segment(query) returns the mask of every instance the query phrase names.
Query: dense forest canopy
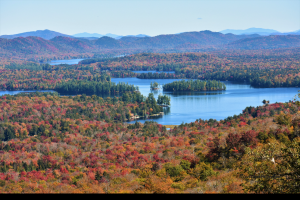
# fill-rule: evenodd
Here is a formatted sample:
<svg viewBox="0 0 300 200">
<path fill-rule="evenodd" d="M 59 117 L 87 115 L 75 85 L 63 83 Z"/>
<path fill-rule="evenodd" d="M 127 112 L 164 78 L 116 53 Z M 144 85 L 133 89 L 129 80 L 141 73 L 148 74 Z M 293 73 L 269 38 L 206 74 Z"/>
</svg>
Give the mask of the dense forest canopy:
<svg viewBox="0 0 300 200">
<path fill-rule="evenodd" d="M 0 78 L 0 90 L 54 90 L 59 92 L 47 93 L 22 93 L 15 95 L 5 95 L 0 97 L 0 192 L 9 193 L 194 193 L 299 193 L 300 111 L 300 95 L 292 101 L 284 103 L 270 103 L 266 99 L 263 106 L 245 108 L 241 114 L 228 117 L 219 121 L 212 119 L 207 120 L 195 119 L 195 122 L 169 126 L 170 130 L 164 126 L 148 120 L 143 124 L 137 122 L 129 124 L 123 122 L 143 117 L 162 115 L 170 104 L 170 96 L 160 94 L 156 100 L 152 92 L 146 97 L 139 93 L 137 87 L 123 83 L 114 84 L 110 81 L 112 77 L 125 78 L 123 77 L 187 79 L 170 83 L 163 86 L 164 91 L 184 91 L 225 90 L 225 85 L 219 81 L 243 81 L 257 87 L 298 87 L 300 83 L 299 48 L 263 50 L 231 50 L 200 53 L 178 53 L 180 48 L 174 53 L 141 53 L 135 49 L 125 52 L 126 45 L 107 38 L 96 42 L 101 52 L 88 51 L 95 44 L 59 37 L 47 42 L 34 37 L 25 39 L 39 47 L 33 53 L 30 48 L 22 48 L 24 40 L 19 38 L 12 41 L 1 40 L 0 57 L 7 56 L 15 60 L 1 59 Z M 77 65 L 52 65 L 32 62 L 38 60 L 52 58 L 57 55 L 56 59 L 71 56 L 84 55 L 92 59 L 85 60 Z M 238 42 L 232 42 L 231 46 L 242 49 L 246 46 L 254 46 L 261 40 L 253 38 L 245 40 Z M 134 70 L 174 71 L 174 73 L 133 73 Z M 20 53 L 13 54 L 8 50 L 12 42 L 20 42 L 15 51 Z M 109 58 L 121 52 L 109 47 L 120 48 L 129 56 Z M 58 53 L 70 48 L 75 48 L 74 52 L 68 54 Z M 196 46 L 183 43 L 179 47 L 190 48 Z M 297 42 L 297 37 L 290 36 L 285 39 Z M 31 61 L 20 61 L 26 54 Z M 110 94 L 110 97 L 102 98 L 103 94 Z M 151 84 L 154 90 L 159 84 Z M 162 38 L 158 37 L 157 46 Z M 222 43 L 224 38 L 216 41 Z M 174 45 L 170 39 L 169 46 Z M 284 45 L 278 41 L 277 46 Z M 262 38 L 267 43 L 268 38 Z M 276 40 L 281 38 L 269 37 Z M 53 43 L 60 43 L 56 47 Z M 71 96 L 60 96 L 64 94 Z"/>
<path fill-rule="evenodd" d="M 186 80 L 182 80 L 180 81 L 174 81 L 174 82 L 163 85 L 163 90 L 166 91 L 209 91 L 222 90 L 226 90 L 226 88 L 225 84 L 220 82 L 220 81 L 211 80 L 205 81 L 196 80 L 192 80 L 184 81 Z"/>
<path fill-rule="evenodd" d="M 48 64 L 39 65 L 32 63 L 28 64 L 13 64 L 7 65 L 5 69 L 0 70 L 0 90 L 39 90 L 44 89 L 48 90 L 51 89 L 57 91 L 62 94 L 69 95 L 84 94 L 91 95 L 96 94 L 96 95 L 120 93 L 127 91 L 134 91 L 138 90 L 138 87 L 122 83 L 115 84 L 111 82 L 111 76 L 105 72 L 99 72 L 94 66 L 81 66 L 59 65 L 52 66 Z M 114 72 L 113 75 L 125 77 L 130 76 L 130 74 Z"/>
<path fill-rule="evenodd" d="M 81 79 L 81 75 L 89 73 L 89 76 L 99 76 L 103 73 L 108 73 L 112 77 L 120 78 L 129 77 L 135 77 L 143 79 L 180 79 L 182 78 L 208 80 L 233 81 L 246 82 L 255 87 L 298 87 L 300 83 L 299 64 L 299 49 L 290 50 L 292 49 L 281 50 L 267 50 L 221 51 L 210 53 L 172 53 L 168 54 L 152 53 L 143 53 L 120 57 L 103 59 L 103 58 L 81 61 L 81 64 L 70 66 L 63 65 L 54 67 L 47 64 L 38 64 L 34 63 L 20 64 L 13 63 L 5 66 L 4 77 L 9 77 L 20 81 L 20 77 L 16 78 L 7 74 L 17 70 L 34 70 L 33 74 L 38 73 L 47 79 L 52 79 L 47 72 L 59 72 L 68 77 L 65 70 L 72 74 L 72 78 Z M 139 70 L 171 71 L 176 73 L 144 73 L 138 74 L 131 71 L 139 71 Z M 1 89 L 6 89 L 2 86 L 0 85 Z M 89 64 L 84 64 L 86 62 Z"/>
<path fill-rule="evenodd" d="M 23 93 L 11 96 L 7 95 L 0 97 L 0 138 L 0 192 L 38 192 L 42 193 L 59 192 L 67 193 L 72 192 L 105 193 L 189 193 L 202 192 L 211 193 L 220 192 L 224 193 L 253 192 L 271 193 L 282 192 L 290 193 L 300 192 L 297 185 L 298 169 L 294 160 L 298 159 L 299 143 L 299 118 L 300 102 L 267 104 L 259 107 L 246 107 L 242 113 L 219 121 L 211 119 L 207 120 L 198 119 L 194 122 L 180 125 L 168 130 L 163 126 L 151 121 L 142 124 L 137 122 L 130 125 L 121 123 L 121 119 L 146 108 L 147 112 L 153 112 L 156 103 L 151 92 L 147 99 L 138 93 L 126 93 L 121 97 L 108 98 L 104 99 L 95 95 L 60 96 L 56 93 Z"/>
<path fill-rule="evenodd" d="M 213 51 L 224 50 L 245 50 L 266 49 L 295 48 L 300 47 L 300 35 L 279 35 L 261 36 L 257 34 L 247 35 L 242 35 L 224 34 L 217 32 L 212 32 L 207 30 L 198 32 L 187 32 L 178 34 L 160 35 L 152 37 L 142 37 L 129 40 L 126 36 L 118 40 L 106 36 L 93 40 L 88 40 L 80 38 L 68 37 L 63 35 L 55 37 L 49 40 L 34 36 L 24 37 L 18 37 L 11 39 L 0 38 L 0 64 L 4 64 L 8 63 L 12 60 L 43 62 L 51 60 L 78 58 L 94 58 L 100 56 L 103 58 L 108 57 L 146 52 L 168 53 Z"/>
<path fill-rule="evenodd" d="M 114 71 L 131 70 L 142 70 L 173 71 L 176 73 L 155 73 L 149 72 L 131 75 L 143 79 L 178 79 L 185 78 L 206 80 L 235 81 L 250 83 L 252 87 L 299 87 L 300 81 L 299 66 L 299 49 L 292 50 L 288 50 L 231 51 L 226 52 L 222 51 L 211 53 L 176 53 L 166 54 L 144 53 L 127 56 L 94 63 L 102 70 Z"/>
</svg>

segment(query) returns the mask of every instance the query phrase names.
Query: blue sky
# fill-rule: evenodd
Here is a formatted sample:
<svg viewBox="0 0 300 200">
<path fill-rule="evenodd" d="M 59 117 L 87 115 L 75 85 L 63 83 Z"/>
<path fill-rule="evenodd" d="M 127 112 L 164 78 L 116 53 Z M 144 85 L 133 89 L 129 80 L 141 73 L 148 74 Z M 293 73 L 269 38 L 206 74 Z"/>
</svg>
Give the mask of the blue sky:
<svg viewBox="0 0 300 200">
<path fill-rule="evenodd" d="M 300 0 L 83 0 L 0 0 L 0 35 L 11 34 L 15 34 L 24 32 L 48 29 L 70 35 L 83 32 L 96 33 L 102 34 L 111 33 L 119 35 L 127 35 L 146 34 L 152 36 L 163 34 L 171 34 L 185 32 L 206 30 L 219 31 L 226 29 L 245 29 L 253 27 L 261 28 L 274 29 L 283 32 L 295 31 L 300 29 Z"/>
</svg>

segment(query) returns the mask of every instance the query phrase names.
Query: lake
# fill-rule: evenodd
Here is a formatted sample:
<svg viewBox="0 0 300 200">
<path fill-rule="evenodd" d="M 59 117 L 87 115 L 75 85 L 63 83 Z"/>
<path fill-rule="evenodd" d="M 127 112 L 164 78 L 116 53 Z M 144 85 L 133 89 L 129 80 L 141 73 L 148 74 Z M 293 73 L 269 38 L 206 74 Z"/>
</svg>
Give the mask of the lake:
<svg viewBox="0 0 300 200">
<path fill-rule="evenodd" d="M 193 122 L 197 119 L 209 119 L 211 118 L 219 120 L 227 118 L 229 116 L 238 115 L 248 106 L 258 106 L 263 105 L 262 101 L 265 99 L 270 101 L 270 103 L 281 102 L 289 102 L 287 101 L 292 100 L 297 93 L 299 88 L 254 88 L 247 84 L 237 83 L 233 83 L 228 81 L 224 81 L 226 87 L 226 91 L 193 92 L 164 92 L 161 90 L 153 92 L 156 99 L 157 99 L 159 94 L 165 94 L 171 97 L 171 105 L 169 109 L 165 109 L 165 113 L 162 117 L 158 117 L 153 119 L 146 119 L 149 120 L 153 120 L 164 125 L 178 125 L 183 122 L 186 123 Z M 148 79 L 126 78 L 112 78 L 111 81 L 116 83 L 123 82 L 136 85 L 144 96 L 148 96 L 150 92 L 150 82 L 156 82 L 162 85 L 163 84 L 170 83 L 181 79 Z M 140 123 L 146 120 L 139 119 Z M 129 123 L 136 123 L 134 121 Z"/>
<path fill-rule="evenodd" d="M 197 119 L 209 119 L 211 118 L 219 120 L 227 118 L 229 116 L 238 115 L 248 106 L 258 106 L 263 105 L 262 101 L 265 99 L 270 101 L 270 103 L 281 102 L 287 102 L 293 99 L 298 92 L 298 88 L 252 88 L 249 84 L 241 83 L 236 83 L 225 81 L 226 91 L 196 92 L 164 92 L 161 90 L 153 92 L 156 99 L 159 94 L 166 94 L 171 97 L 171 106 L 168 108 L 164 108 L 164 115 L 161 117 L 154 117 L 151 119 L 146 119 L 147 121 L 152 120 L 164 125 L 180 125 L 182 122 L 187 123 L 193 122 Z M 161 85 L 180 80 L 181 79 L 148 79 L 126 78 L 111 78 L 111 81 L 116 83 L 123 82 L 137 86 L 138 86 L 141 93 L 146 97 L 150 92 L 150 82 L 156 82 Z M 77 64 L 81 59 L 74 59 L 70 60 L 59 60 L 53 61 L 49 64 Z M 32 90 L 30 91 L 0 91 L 0 96 L 6 94 L 13 95 L 22 92 L 36 92 Z M 139 73 L 155 72 L 157 71 L 133 71 Z M 143 122 L 146 120 L 140 118 L 138 121 Z M 130 123 L 135 123 L 135 121 L 131 121 Z M 171 74 L 175 72 L 167 72 Z M 49 92 L 52 90 L 46 90 Z"/>
<path fill-rule="evenodd" d="M 152 92 L 157 100 L 159 94 L 165 94 L 171 97 L 171 106 L 168 108 L 164 108 L 164 115 L 161 117 L 157 117 L 145 120 L 152 120 L 164 125 L 179 125 L 183 122 L 186 123 L 193 122 L 197 119 L 208 119 L 212 118 L 218 120 L 227 118 L 229 116 L 238 115 L 248 106 L 258 106 L 263 105 L 262 101 L 265 99 L 270 101 L 270 103 L 281 102 L 288 102 L 289 100 L 293 100 L 294 96 L 298 93 L 298 88 L 253 88 L 246 84 L 228 82 L 223 82 L 226 86 L 226 91 L 191 92 L 164 92 L 161 90 Z M 150 92 L 150 82 L 158 82 L 160 85 L 180 80 L 181 79 L 148 79 L 126 78 L 111 78 L 111 81 L 116 83 L 123 82 L 136 85 L 144 96 L 148 96 Z M 0 91 L 0 96 L 7 94 L 13 95 L 22 92 L 36 92 L 33 90 L 26 91 Z M 45 90 L 39 92 L 50 92 L 53 90 Z M 144 119 L 137 120 L 143 123 Z M 136 123 L 134 121 L 127 123 Z"/>
<path fill-rule="evenodd" d="M 85 59 L 90 59 L 88 58 L 85 58 L 81 59 L 77 59 L 61 60 L 53 60 L 46 63 L 49 63 L 51 65 L 56 65 L 65 64 L 74 65 L 72 64 L 77 64 L 81 61 Z M 118 55 L 113 57 L 122 57 L 126 56 L 125 54 L 123 55 Z"/>
<path fill-rule="evenodd" d="M 51 64 L 49 65 L 53 65 L 68 64 L 70 65 L 74 64 L 78 64 L 81 60 L 85 60 L 83 59 L 71 59 L 69 60 L 53 60 L 47 63 Z"/>
</svg>

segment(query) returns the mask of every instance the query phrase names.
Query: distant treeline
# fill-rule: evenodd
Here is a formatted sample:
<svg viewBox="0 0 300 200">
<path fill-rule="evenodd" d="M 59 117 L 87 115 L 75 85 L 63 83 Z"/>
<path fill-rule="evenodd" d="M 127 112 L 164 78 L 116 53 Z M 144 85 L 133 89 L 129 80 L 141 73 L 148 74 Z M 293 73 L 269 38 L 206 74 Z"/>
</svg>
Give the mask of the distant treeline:
<svg viewBox="0 0 300 200">
<path fill-rule="evenodd" d="M 177 79 L 181 78 L 192 79 L 230 81 L 246 82 L 251 84 L 254 87 L 300 87 L 299 58 L 300 47 L 292 50 L 268 50 L 238 51 L 222 51 L 209 54 L 201 53 L 172 53 L 168 54 L 150 53 L 141 53 L 120 58 L 116 58 L 102 62 L 97 63 L 98 69 L 112 71 L 133 70 L 175 71 L 175 74 L 155 73 L 148 73 L 138 74 L 136 78 L 145 79 L 168 79 L 173 78 Z"/>
<path fill-rule="evenodd" d="M 127 91 L 134 91 L 138 90 L 138 87 L 133 85 L 128 85 L 130 84 L 119 82 L 121 83 L 116 84 L 110 81 L 106 82 L 89 81 L 81 80 L 80 81 L 76 80 L 72 80 L 67 82 L 62 82 L 56 85 L 55 89 L 54 90 L 64 95 L 75 95 L 80 94 L 93 95 L 110 94 L 117 93 L 121 93 Z"/>
<path fill-rule="evenodd" d="M 142 79 L 174 79 L 178 78 L 176 79 L 186 78 L 185 74 L 181 74 L 177 75 L 174 73 L 163 73 L 165 72 L 155 73 L 150 72 L 146 73 L 141 73 L 137 75 L 137 78 Z"/>
<path fill-rule="evenodd" d="M 32 63 L 19 64 L 15 63 L 12 63 L 8 65 L 5 65 L 5 69 L 16 70 L 22 70 L 24 69 L 29 70 L 40 71 L 44 70 L 49 71 L 70 70 L 86 70 L 93 71 L 94 68 L 89 66 L 71 65 L 65 64 L 55 65 L 51 65 L 47 63 L 46 64 Z"/>
<path fill-rule="evenodd" d="M 20 70 L 20 69 L 35 70 L 46 70 L 50 67 L 52 66 L 48 64 L 29 63 L 23 64 L 10 63 L 12 64 L 6 65 L 5 64 L 5 69 Z"/>
<path fill-rule="evenodd" d="M 138 74 L 131 71 L 112 71 L 108 73 L 111 75 L 109 76 L 116 78 L 121 78 L 132 77 L 136 77 L 137 75 Z"/>
<path fill-rule="evenodd" d="M 90 64 L 98 62 L 104 62 L 108 60 L 112 60 L 114 58 L 93 58 L 89 59 L 86 59 L 79 62 L 79 64 Z"/>
<path fill-rule="evenodd" d="M 221 83 L 220 81 L 210 80 L 206 81 L 194 80 L 190 80 L 184 81 L 186 80 L 183 80 L 179 81 L 175 81 L 171 83 L 167 84 L 164 85 L 163 88 L 164 91 L 207 91 L 222 90 L 226 90 L 226 88 L 225 84 Z"/>
<path fill-rule="evenodd" d="M 296 87 L 300 86 L 300 78 L 298 75 L 300 69 L 294 68 L 282 68 L 284 69 L 277 68 L 270 70 L 271 69 L 250 68 L 242 68 L 232 69 L 225 72 L 221 70 L 214 72 L 208 72 L 202 76 L 203 79 L 214 79 L 223 81 L 227 80 L 232 81 L 244 82 L 245 81 L 249 83 L 254 87 L 261 87 L 265 88 L 274 87 Z"/>
</svg>

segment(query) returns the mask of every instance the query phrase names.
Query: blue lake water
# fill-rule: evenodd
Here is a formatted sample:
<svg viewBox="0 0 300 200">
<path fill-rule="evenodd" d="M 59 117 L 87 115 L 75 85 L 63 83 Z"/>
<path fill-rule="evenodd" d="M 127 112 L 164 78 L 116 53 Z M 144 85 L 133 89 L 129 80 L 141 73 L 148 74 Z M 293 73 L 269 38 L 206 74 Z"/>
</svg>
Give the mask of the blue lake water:
<svg viewBox="0 0 300 200">
<path fill-rule="evenodd" d="M 70 65 L 77 64 L 81 61 L 85 59 L 87 59 L 89 58 L 86 58 L 82 59 L 77 59 L 61 60 L 53 60 L 47 63 L 51 64 L 49 65 L 53 65 L 68 64 Z M 127 55 L 119 55 L 117 56 L 113 56 L 116 57 L 123 57 Z"/>
<path fill-rule="evenodd" d="M 157 98 L 159 94 L 165 94 L 171 97 L 171 105 L 169 109 L 165 109 L 165 115 L 155 119 L 146 119 L 149 120 L 153 120 L 164 125 L 178 125 L 183 122 L 186 123 L 193 122 L 197 119 L 209 119 L 211 118 L 219 120 L 227 118 L 229 116 L 238 115 L 248 106 L 258 106 L 263 105 L 262 101 L 265 99 L 270 101 L 270 103 L 281 102 L 289 102 L 287 101 L 292 100 L 297 93 L 299 88 L 252 88 L 249 84 L 233 83 L 225 80 L 226 91 L 194 92 L 178 92 L 174 93 L 170 92 L 164 92 L 161 90 L 154 92 L 154 96 Z M 178 79 L 148 79 L 126 78 L 112 78 L 111 81 L 116 83 L 121 82 L 126 82 L 138 86 L 141 93 L 146 97 L 150 92 L 150 82 L 158 82 L 160 85 L 180 80 Z M 146 120 L 139 120 L 140 122 L 144 122 Z M 130 123 L 136 122 L 134 121 Z"/>
<path fill-rule="evenodd" d="M 51 64 L 49 65 L 54 65 L 67 64 L 71 65 L 74 64 L 78 64 L 81 60 L 85 60 L 83 59 L 72 59 L 70 60 L 53 60 L 47 63 Z"/>
<path fill-rule="evenodd" d="M 293 99 L 298 92 L 298 88 L 253 88 L 246 84 L 238 84 L 230 82 L 224 82 L 226 85 L 226 91 L 193 92 L 164 92 L 161 90 L 153 92 L 156 99 L 159 94 L 165 94 L 171 97 L 171 106 L 168 108 L 164 108 L 165 114 L 161 117 L 146 119 L 147 121 L 152 120 L 164 125 L 178 125 L 183 122 L 186 123 L 193 122 L 197 119 L 208 119 L 212 118 L 218 120 L 227 118 L 229 116 L 238 115 L 248 106 L 258 106 L 263 105 L 262 101 L 265 99 L 270 101 L 270 103 L 281 102 L 287 102 Z M 144 96 L 148 96 L 150 92 L 150 82 L 158 82 L 160 85 L 180 80 L 181 79 L 148 79 L 126 78 L 112 78 L 111 81 L 116 83 L 123 82 L 136 85 Z M 36 92 L 33 90 L 26 91 L 0 91 L 0 96 L 7 94 L 14 95 L 23 92 Z M 40 90 L 40 92 L 50 92 L 53 90 Z M 144 119 L 137 120 L 143 123 Z M 129 123 L 133 123 L 136 121 L 128 122 Z"/>
<path fill-rule="evenodd" d="M 159 94 L 166 94 L 171 97 L 171 106 L 168 108 L 164 108 L 164 114 L 162 117 L 158 117 L 146 120 L 153 120 L 164 125 L 178 125 L 183 122 L 186 123 L 193 122 L 197 119 L 209 119 L 211 118 L 219 120 L 227 118 L 229 116 L 238 115 L 248 106 L 258 106 L 263 105 L 262 101 L 265 99 L 270 101 L 270 103 L 281 102 L 287 102 L 293 99 L 298 92 L 299 88 L 252 88 L 249 84 L 239 83 L 233 83 L 225 80 L 226 91 L 196 92 L 163 92 L 162 89 L 158 91 L 154 91 L 154 96 L 157 98 Z M 146 97 L 150 92 L 150 82 L 157 82 L 161 85 L 180 80 L 181 79 L 148 79 L 126 78 L 111 78 L 111 81 L 116 83 L 123 82 L 137 86 L 138 86 L 141 93 Z M 66 60 L 52 61 L 52 64 L 77 64 L 81 59 L 74 59 L 70 60 Z M 30 91 L 0 91 L 0 96 L 6 94 L 13 95 L 22 92 L 35 92 L 32 90 Z M 157 72 L 155 71 L 134 71 L 140 73 Z M 144 122 L 145 120 L 140 119 L 139 122 Z M 52 90 L 46 90 L 49 92 Z M 128 123 L 134 123 L 134 121 Z"/>
</svg>

